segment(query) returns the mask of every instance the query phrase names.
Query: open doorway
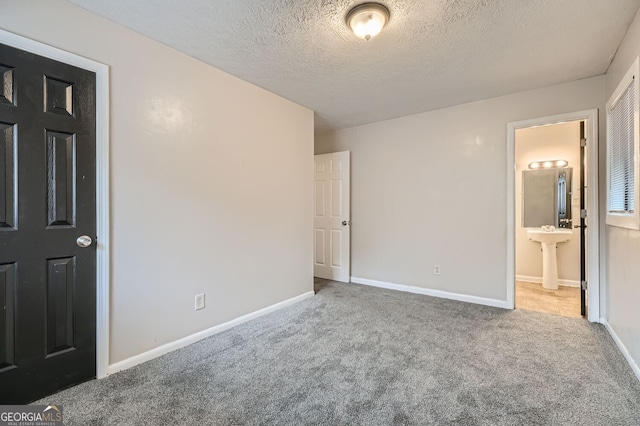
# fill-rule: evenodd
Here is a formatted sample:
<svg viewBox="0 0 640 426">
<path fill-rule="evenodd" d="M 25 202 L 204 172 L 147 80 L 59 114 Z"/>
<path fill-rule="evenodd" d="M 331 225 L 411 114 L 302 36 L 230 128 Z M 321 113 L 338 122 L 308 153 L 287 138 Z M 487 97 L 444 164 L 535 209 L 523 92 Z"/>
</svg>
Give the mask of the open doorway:
<svg viewBox="0 0 640 426">
<path fill-rule="evenodd" d="M 513 123 L 508 124 L 508 258 L 507 299 L 511 307 L 576 317 L 587 316 L 590 321 L 599 321 L 597 181 L 597 110 L 586 111 Z"/>
<path fill-rule="evenodd" d="M 580 143 L 585 121 L 570 121 L 555 124 L 516 129 L 515 146 L 515 272 L 516 276 L 515 299 L 515 309 L 524 309 L 572 317 L 584 316 L 586 301 L 581 285 L 582 279 L 581 261 L 584 257 L 584 245 L 581 240 L 580 205 L 581 195 L 586 195 L 586 187 L 580 177 L 585 175 L 586 171 L 582 164 Z"/>
</svg>

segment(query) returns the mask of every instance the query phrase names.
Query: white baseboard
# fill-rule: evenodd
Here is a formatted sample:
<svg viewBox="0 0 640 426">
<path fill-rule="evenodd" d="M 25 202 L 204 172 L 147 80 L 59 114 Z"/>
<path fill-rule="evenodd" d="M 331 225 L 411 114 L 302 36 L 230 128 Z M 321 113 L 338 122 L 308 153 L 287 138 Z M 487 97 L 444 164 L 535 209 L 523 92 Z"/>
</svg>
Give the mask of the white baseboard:
<svg viewBox="0 0 640 426">
<path fill-rule="evenodd" d="M 108 368 L 108 374 L 112 374 L 132 367 L 173 351 L 189 345 L 203 339 L 214 335 L 246 322 L 308 298 L 314 296 L 314 291 L 310 291 L 300 295 L 275 304 L 224 323 L 196 333 L 180 339 L 160 346 L 151 350 L 110 365 Z"/>
<path fill-rule="evenodd" d="M 521 281 L 533 283 L 537 283 L 542 284 L 542 277 L 535 277 L 519 275 L 516 275 L 516 281 Z M 558 279 L 558 286 L 576 287 L 580 288 L 580 281 L 574 280 Z"/>
<path fill-rule="evenodd" d="M 412 286 L 391 283 L 363 278 L 351 277 L 351 282 L 353 283 L 389 289 L 436 297 L 472 303 L 507 309 L 511 309 L 507 306 L 507 302 L 504 300 L 493 299 L 455 293 Z"/>
<path fill-rule="evenodd" d="M 604 326 L 609 333 L 623 355 L 627 361 L 632 370 L 640 382 L 640 369 L 637 363 L 632 357 L 623 342 L 622 342 L 606 319 L 602 318 L 600 321 Z"/>
</svg>

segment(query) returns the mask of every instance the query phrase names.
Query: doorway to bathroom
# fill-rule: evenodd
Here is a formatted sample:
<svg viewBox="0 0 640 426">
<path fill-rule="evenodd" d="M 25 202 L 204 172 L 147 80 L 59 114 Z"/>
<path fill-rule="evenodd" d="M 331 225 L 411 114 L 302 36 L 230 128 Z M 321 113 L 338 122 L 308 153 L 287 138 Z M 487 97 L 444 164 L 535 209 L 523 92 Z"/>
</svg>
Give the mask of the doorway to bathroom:
<svg viewBox="0 0 640 426">
<path fill-rule="evenodd" d="M 591 321 L 599 321 L 599 294 L 597 190 L 597 109 L 510 123 L 508 127 L 508 258 L 507 300 L 511 307 L 567 316 L 586 317 Z"/>
</svg>

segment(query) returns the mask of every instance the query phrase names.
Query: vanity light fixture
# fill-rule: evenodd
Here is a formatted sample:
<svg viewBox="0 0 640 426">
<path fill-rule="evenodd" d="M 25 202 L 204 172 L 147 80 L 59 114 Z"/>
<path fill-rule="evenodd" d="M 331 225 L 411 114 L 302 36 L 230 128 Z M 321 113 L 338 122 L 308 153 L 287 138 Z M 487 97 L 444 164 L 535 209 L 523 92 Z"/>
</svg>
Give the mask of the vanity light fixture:
<svg viewBox="0 0 640 426">
<path fill-rule="evenodd" d="M 346 17 L 346 23 L 355 35 L 368 41 L 371 38 L 379 34 L 389 19 L 389 11 L 384 5 L 377 3 L 364 3 L 354 7 L 348 13 Z"/>
<path fill-rule="evenodd" d="M 565 160 L 553 160 L 551 161 L 541 161 L 533 162 L 528 165 L 529 169 L 554 168 L 558 168 L 567 167 L 569 163 Z"/>
</svg>

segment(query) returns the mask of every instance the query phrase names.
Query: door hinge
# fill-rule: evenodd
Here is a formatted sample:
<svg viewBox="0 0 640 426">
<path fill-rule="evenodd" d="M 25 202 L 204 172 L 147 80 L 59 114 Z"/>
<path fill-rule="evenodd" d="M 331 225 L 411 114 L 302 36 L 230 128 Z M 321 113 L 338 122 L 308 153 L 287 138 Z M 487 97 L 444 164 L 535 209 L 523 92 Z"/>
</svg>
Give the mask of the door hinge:
<svg viewBox="0 0 640 426">
<path fill-rule="evenodd" d="M 586 291 L 587 289 L 587 281 L 583 281 L 585 280 L 581 281 L 581 289 Z"/>
<path fill-rule="evenodd" d="M 585 209 L 581 209 L 580 212 L 580 218 L 583 219 L 587 218 L 587 210 Z"/>
<path fill-rule="evenodd" d="M 586 147 L 587 143 L 587 142 L 586 138 L 582 138 L 580 141 L 580 146 L 582 147 Z"/>
</svg>

